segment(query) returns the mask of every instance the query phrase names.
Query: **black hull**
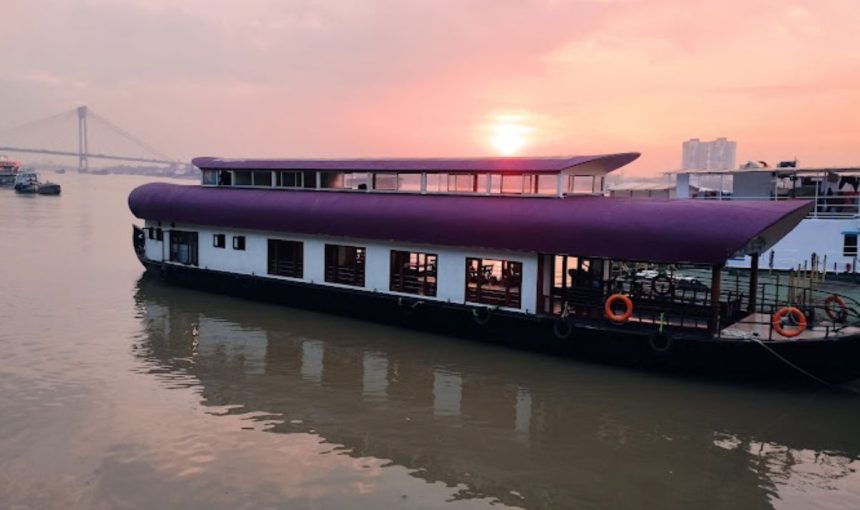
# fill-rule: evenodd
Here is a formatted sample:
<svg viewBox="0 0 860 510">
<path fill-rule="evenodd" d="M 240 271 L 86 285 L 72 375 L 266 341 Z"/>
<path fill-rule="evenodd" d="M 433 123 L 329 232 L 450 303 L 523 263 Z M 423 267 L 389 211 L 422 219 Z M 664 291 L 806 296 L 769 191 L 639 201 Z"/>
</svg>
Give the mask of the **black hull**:
<svg viewBox="0 0 860 510">
<path fill-rule="evenodd" d="M 424 300 L 420 296 L 406 297 L 264 277 L 242 275 L 173 264 L 162 264 L 138 256 L 148 271 L 169 283 L 188 288 L 340 315 L 533 351 L 630 367 L 723 378 L 820 384 L 822 380 L 834 385 L 860 378 L 860 335 L 823 340 L 766 342 L 767 348 L 753 341 L 722 339 L 676 331 L 663 334 L 631 324 L 617 326 L 602 322 L 572 319 L 562 324 L 555 317 L 539 317 L 483 308 L 476 311 L 473 306 Z"/>
</svg>

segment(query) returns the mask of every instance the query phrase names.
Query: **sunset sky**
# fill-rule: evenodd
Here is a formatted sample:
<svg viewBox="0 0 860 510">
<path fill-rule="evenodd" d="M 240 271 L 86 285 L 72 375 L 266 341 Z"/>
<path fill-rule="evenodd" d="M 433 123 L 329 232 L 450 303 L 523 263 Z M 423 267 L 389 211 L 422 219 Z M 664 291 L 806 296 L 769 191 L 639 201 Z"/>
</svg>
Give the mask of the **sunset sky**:
<svg viewBox="0 0 860 510">
<path fill-rule="evenodd" d="M 860 3 L 855 0 L 620 0 L 298 1 L 276 0 L 4 0 L 0 50 L 0 145 L 2 130 L 84 104 L 172 157 L 189 158 L 195 155 L 317 157 L 532 155 L 584 154 L 611 151 L 641 151 L 643 156 L 629 171 L 646 174 L 679 167 L 683 139 L 726 137 L 738 141 L 738 161 L 800 158 L 802 165 L 860 164 Z"/>
</svg>

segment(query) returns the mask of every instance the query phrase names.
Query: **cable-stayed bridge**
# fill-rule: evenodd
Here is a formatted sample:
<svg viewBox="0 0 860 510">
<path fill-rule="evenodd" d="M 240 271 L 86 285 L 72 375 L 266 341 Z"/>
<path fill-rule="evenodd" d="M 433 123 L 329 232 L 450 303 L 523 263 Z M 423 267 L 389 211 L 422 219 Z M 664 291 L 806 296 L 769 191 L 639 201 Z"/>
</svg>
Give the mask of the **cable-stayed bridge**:
<svg viewBox="0 0 860 510">
<path fill-rule="evenodd" d="M 95 159 L 177 166 L 188 164 L 171 158 L 112 123 L 84 105 L 77 108 L 8 129 L 0 131 L 0 152 L 13 152 L 74 157 L 78 158 L 78 171 L 85 172 L 89 171 L 89 160 Z M 90 151 L 90 127 L 113 141 L 111 150 L 104 151 Z M 77 148 L 72 145 L 74 141 L 69 135 L 73 135 L 75 124 L 77 133 Z M 106 147 L 108 143 L 105 139 L 100 145 Z M 54 144 L 66 145 L 50 147 Z"/>
</svg>

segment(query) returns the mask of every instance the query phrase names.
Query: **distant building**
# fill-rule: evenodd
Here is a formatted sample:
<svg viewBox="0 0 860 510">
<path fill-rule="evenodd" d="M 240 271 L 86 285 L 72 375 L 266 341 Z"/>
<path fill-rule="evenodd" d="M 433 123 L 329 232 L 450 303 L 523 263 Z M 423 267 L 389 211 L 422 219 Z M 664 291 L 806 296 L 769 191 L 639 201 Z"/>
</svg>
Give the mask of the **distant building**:
<svg viewBox="0 0 860 510">
<path fill-rule="evenodd" d="M 736 164 L 736 142 L 727 140 L 726 138 L 719 138 L 713 141 L 701 142 L 698 138 L 694 138 L 687 141 L 683 142 L 682 170 L 710 170 L 714 171 L 733 170 Z"/>
</svg>

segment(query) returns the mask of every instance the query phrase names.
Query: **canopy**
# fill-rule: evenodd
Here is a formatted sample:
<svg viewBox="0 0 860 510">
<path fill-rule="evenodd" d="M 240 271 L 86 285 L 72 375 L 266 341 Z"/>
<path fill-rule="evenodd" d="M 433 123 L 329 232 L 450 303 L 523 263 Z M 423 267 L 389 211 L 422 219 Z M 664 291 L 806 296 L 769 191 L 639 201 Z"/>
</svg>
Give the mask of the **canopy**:
<svg viewBox="0 0 860 510">
<path fill-rule="evenodd" d="M 796 226 L 812 207 L 809 201 L 754 201 L 652 200 L 579 196 L 563 198 L 427 195 L 214 188 L 153 182 L 134 189 L 128 198 L 132 214 L 141 219 L 229 229 L 241 229 L 391 242 L 597 257 L 624 260 L 718 264 L 733 256 L 763 252 Z"/>
<path fill-rule="evenodd" d="M 584 174 L 605 174 L 636 160 L 640 154 L 633 152 L 601 155 L 557 157 L 511 157 L 403 159 L 262 159 L 230 159 L 210 157 L 197 157 L 192 160 L 193 164 L 202 169 L 257 170 L 378 171 L 399 172 L 457 172 L 461 171 L 480 172 L 506 172 L 555 173 L 574 168 Z"/>
</svg>

